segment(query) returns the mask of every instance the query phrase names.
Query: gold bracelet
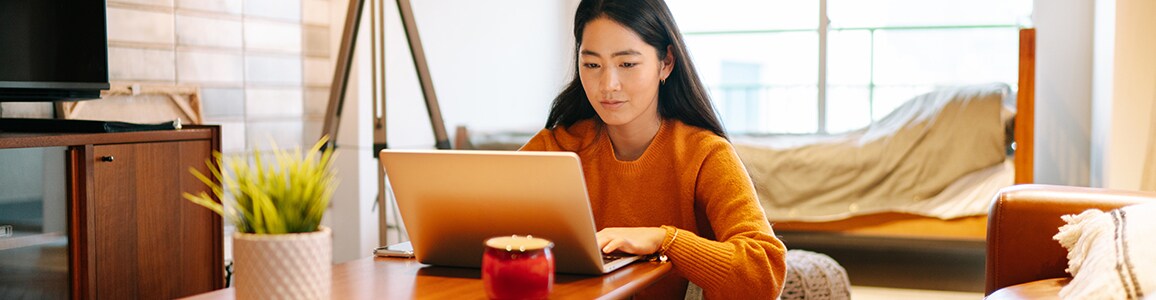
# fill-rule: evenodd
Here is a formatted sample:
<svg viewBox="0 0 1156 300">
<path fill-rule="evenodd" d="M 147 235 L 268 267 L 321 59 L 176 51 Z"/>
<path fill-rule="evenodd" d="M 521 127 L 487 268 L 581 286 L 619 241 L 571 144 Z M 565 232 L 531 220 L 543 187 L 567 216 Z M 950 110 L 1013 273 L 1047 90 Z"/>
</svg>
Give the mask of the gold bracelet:
<svg viewBox="0 0 1156 300">
<path fill-rule="evenodd" d="M 672 226 L 668 226 L 664 225 L 663 228 L 667 230 L 667 232 L 673 231 L 671 239 L 667 241 L 660 246 L 659 253 L 660 257 L 662 261 L 666 261 L 666 253 L 670 248 L 673 244 L 677 237 L 679 232 L 678 229 Z"/>
</svg>

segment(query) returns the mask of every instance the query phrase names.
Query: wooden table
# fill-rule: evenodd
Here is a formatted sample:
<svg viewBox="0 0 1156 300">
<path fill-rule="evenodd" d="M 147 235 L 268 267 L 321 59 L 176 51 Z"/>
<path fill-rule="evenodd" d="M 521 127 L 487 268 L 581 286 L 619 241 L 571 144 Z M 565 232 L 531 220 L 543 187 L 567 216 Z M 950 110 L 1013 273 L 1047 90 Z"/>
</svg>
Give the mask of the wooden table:
<svg viewBox="0 0 1156 300">
<path fill-rule="evenodd" d="M 479 269 L 438 267 L 420 264 L 415 259 L 369 257 L 333 266 L 332 299 L 380 299 L 384 298 L 459 299 L 486 299 Z M 669 263 L 647 262 L 637 262 L 604 276 L 583 276 L 563 274 L 556 275 L 551 299 L 616 299 L 627 298 L 656 282 L 667 274 L 672 268 Z M 235 299 L 234 288 L 227 288 L 188 298 L 193 299 Z"/>
</svg>

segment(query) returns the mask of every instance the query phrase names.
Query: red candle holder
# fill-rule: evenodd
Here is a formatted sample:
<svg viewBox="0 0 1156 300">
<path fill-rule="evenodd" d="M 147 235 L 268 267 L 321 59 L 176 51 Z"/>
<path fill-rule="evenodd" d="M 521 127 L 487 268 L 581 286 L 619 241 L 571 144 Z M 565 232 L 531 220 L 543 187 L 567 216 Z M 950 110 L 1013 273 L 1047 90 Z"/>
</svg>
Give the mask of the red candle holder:
<svg viewBox="0 0 1156 300">
<path fill-rule="evenodd" d="M 486 248 L 482 263 L 482 277 L 487 296 L 491 299 L 547 299 L 553 287 L 555 265 L 552 250 L 553 244 L 549 240 L 527 236 L 520 236 L 514 235 L 490 238 L 485 242 Z"/>
</svg>

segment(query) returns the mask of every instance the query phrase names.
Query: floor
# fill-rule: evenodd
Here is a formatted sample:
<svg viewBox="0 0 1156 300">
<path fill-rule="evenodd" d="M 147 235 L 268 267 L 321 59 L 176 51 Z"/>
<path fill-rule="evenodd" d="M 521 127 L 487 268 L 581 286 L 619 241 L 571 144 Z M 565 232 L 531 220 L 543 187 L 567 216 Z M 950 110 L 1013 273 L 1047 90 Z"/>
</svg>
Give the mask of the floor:
<svg viewBox="0 0 1156 300">
<path fill-rule="evenodd" d="M 965 292 L 911 289 L 888 288 L 864 286 L 852 286 L 851 299 L 858 300 L 924 300 L 928 299 L 947 300 L 971 300 L 982 299 L 984 295 L 980 292 Z"/>
<path fill-rule="evenodd" d="M 984 286 L 984 242 L 974 242 L 882 239 L 810 234 L 782 234 L 781 238 L 790 249 L 799 249 L 822 253 L 831 257 L 846 269 L 852 286 L 852 299 L 982 299 Z"/>
<path fill-rule="evenodd" d="M 67 240 L 62 237 L 58 241 L 44 244 L 0 250 L 0 299 L 67 299 L 69 287 L 67 248 Z"/>
</svg>

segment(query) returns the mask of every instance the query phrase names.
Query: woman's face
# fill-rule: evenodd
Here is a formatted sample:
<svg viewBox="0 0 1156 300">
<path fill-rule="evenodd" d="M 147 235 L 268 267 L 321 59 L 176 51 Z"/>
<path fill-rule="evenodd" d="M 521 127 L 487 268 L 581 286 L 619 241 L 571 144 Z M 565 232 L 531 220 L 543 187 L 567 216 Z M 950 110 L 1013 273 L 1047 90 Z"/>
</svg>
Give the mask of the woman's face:
<svg viewBox="0 0 1156 300">
<path fill-rule="evenodd" d="M 665 59 L 659 60 L 656 49 L 643 41 L 634 31 L 607 18 L 597 18 L 587 24 L 582 37 L 578 60 L 579 77 L 590 102 L 599 116 L 606 124 L 614 126 L 636 123 L 643 124 L 657 124 L 658 120 L 657 108 L 659 80 L 668 77 L 673 65 L 672 55 L 668 50 Z"/>
</svg>

